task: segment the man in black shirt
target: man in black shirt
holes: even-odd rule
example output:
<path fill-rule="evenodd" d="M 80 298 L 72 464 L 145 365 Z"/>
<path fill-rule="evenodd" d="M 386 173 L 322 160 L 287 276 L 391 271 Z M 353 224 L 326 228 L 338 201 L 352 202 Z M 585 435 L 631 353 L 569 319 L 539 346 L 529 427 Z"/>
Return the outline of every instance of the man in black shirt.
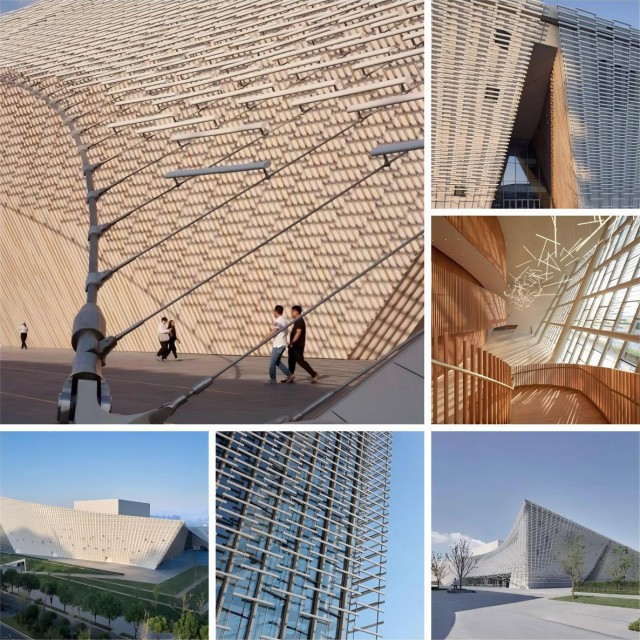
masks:
<path fill-rule="evenodd" d="M 304 358 L 304 351 L 306 335 L 306 324 L 304 318 L 300 317 L 303 309 L 298 304 L 291 307 L 291 315 L 294 320 L 291 333 L 291 340 L 289 344 L 288 359 L 288 366 L 293 375 L 297 363 L 312 377 L 311 383 L 315 383 L 319 379 L 319 375 L 309 364 Z M 293 380 L 285 380 L 282 382 L 293 382 Z"/>

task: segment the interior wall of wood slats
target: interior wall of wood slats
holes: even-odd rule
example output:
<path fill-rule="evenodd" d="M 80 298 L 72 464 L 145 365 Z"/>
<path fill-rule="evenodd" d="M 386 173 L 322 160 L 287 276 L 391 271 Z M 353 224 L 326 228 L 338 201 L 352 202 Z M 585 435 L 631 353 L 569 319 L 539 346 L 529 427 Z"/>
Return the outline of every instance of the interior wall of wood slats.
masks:
<path fill-rule="evenodd" d="M 640 424 L 640 374 L 596 366 L 572 364 L 535 364 L 514 367 L 513 372 L 515 386 L 546 385 L 563 387 L 582 392 L 600 410 L 611 424 Z"/>
<path fill-rule="evenodd" d="M 437 424 L 447 423 L 460 424 L 508 424 L 511 420 L 512 389 L 466 373 L 454 370 L 432 362 L 432 423 Z M 432 358 L 440 362 L 451 364 L 511 386 L 511 367 L 498 357 L 484 350 L 475 342 L 465 336 L 452 336 L 445 334 L 432 337 Z"/>
<path fill-rule="evenodd" d="M 501 275 L 506 280 L 506 245 L 498 217 L 494 216 L 447 216 L 447 219 L 457 231 L 485 256 Z"/>
<path fill-rule="evenodd" d="M 451 271 L 450 260 L 438 252 L 432 252 L 432 335 L 440 336 L 446 333 L 453 335 L 468 334 L 476 334 L 477 343 L 481 346 L 485 343 L 488 330 L 506 322 L 506 307 L 504 299 L 476 284 L 466 277 L 462 277 Z"/>

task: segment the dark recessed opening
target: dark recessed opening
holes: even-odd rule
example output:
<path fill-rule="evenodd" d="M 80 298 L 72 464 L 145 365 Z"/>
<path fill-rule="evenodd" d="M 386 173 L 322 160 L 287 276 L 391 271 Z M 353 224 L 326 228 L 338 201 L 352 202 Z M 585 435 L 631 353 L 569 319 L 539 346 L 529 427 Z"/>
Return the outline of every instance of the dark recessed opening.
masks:
<path fill-rule="evenodd" d="M 504 50 L 508 50 L 510 44 L 511 36 L 509 32 L 502 29 L 497 29 L 494 38 L 495 42 L 500 48 Z"/>
<path fill-rule="evenodd" d="M 466 188 L 465 188 L 461 186 L 455 186 L 453 195 L 459 197 L 465 197 L 466 195 Z"/>
<path fill-rule="evenodd" d="M 496 87 L 486 87 L 485 92 L 485 98 L 486 100 L 490 100 L 494 102 L 497 102 L 499 97 L 500 91 L 500 89 Z"/>

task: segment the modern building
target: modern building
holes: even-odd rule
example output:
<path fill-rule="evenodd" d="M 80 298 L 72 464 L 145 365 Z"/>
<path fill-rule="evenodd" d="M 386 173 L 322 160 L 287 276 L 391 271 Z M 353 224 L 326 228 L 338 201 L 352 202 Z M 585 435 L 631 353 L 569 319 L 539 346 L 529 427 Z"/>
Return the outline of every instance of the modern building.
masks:
<path fill-rule="evenodd" d="M 119 350 L 147 352 L 156 342 L 157 310 L 171 302 L 166 314 L 177 320 L 184 350 L 193 353 L 242 354 L 262 341 L 275 303 L 308 309 L 352 279 L 348 289 L 319 306 L 306 320 L 312 331 L 305 350 L 310 357 L 376 359 L 405 341 L 423 320 L 423 238 L 399 246 L 423 230 L 423 152 L 418 149 L 371 156 L 374 148 L 423 139 L 423 3 L 414 1 L 200 0 L 44 0 L 1 16 L 0 205 L 0 280 L 13 283 L 3 291 L 0 344 L 19 346 L 17 327 L 27 321 L 30 347 L 69 349 L 74 318 L 85 302 L 98 303 L 105 323 L 90 330 L 117 339 Z M 365 269 L 397 248 L 397 252 L 365 275 Z M 93 257 L 87 275 L 87 235 Z M 390 313 L 396 318 L 392 328 L 385 320 Z M 151 321 L 130 329 L 148 315 Z"/>
<path fill-rule="evenodd" d="M 150 504 L 117 499 L 75 502 L 73 509 L 27 502 L 1 497 L 0 502 L 0 545 L 3 551 L 40 557 L 93 561 L 138 566 L 156 570 L 163 561 L 180 556 L 187 548 L 208 549 L 208 539 L 200 529 L 193 531 L 182 521 L 149 517 Z"/>
<path fill-rule="evenodd" d="M 640 424 L 640 216 L 432 216 L 432 421 L 463 423 L 600 422 Z"/>
<path fill-rule="evenodd" d="M 295 637 L 299 639 L 380 637 L 382 633 L 387 543 L 391 434 L 383 432 L 235 432 L 216 434 L 216 496 L 217 500 L 216 549 L 216 637 L 222 640 Z"/>
<path fill-rule="evenodd" d="M 523 589 L 562 587 L 571 586 L 571 579 L 562 568 L 561 561 L 571 540 L 578 540 L 584 547 L 584 569 L 579 579 L 586 581 L 611 581 L 610 566 L 617 563 L 621 553 L 629 553 L 633 559 L 636 572 L 640 566 L 640 553 L 532 502 L 525 499 L 511 531 L 505 540 L 489 543 L 491 549 L 477 548 L 473 554 L 477 560 L 476 566 L 463 581 L 463 586 L 494 586 Z M 450 574 L 448 583 L 453 579 Z"/>
<path fill-rule="evenodd" d="M 540 0 L 432 0 L 432 207 L 437 208 L 640 208 L 640 166 L 637 150 L 640 145 L 640 32 L 629 25 L 600 18 L 589 11 L 547 5 Z"/>

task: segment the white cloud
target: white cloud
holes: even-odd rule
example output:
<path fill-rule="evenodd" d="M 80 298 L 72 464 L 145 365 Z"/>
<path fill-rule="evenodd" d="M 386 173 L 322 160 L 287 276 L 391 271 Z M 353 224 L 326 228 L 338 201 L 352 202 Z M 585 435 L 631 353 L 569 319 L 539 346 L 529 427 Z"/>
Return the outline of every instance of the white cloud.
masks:
<path fill-rule="evenodd" d="M 468 540 L 471 550 L 479 546 L 486 544 L 484 541 L 480 540 L 459 532 L 445 533 L 441 533 L 433 530 L 431 535 L 433 544 L 449 544 L 449 545 L 458 543 L 462 539 Z"/>

